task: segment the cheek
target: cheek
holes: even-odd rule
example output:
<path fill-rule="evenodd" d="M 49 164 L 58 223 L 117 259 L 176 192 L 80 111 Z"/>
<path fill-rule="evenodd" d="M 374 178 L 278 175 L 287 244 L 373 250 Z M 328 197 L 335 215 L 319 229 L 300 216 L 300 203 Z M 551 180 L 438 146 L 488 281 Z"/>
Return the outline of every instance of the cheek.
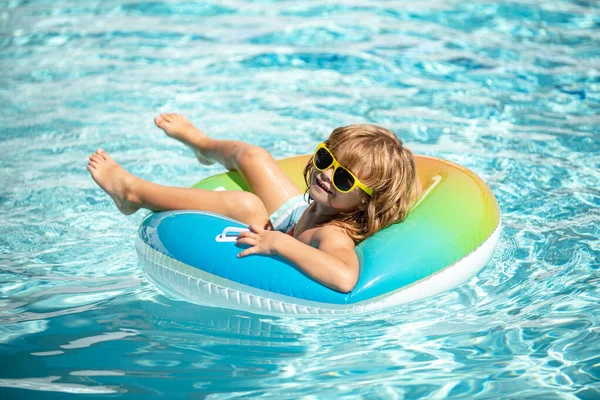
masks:
<path fill-rule="evenodd" d="M 360 193 L 354 191 L 343 196 L 337 196 L 334 200 L 337 204 L 338 208 L 343 209 L 346 211 L 353 211 L 357 209 L 361 205 L 362 201 L 362 197 Z"/>
<path fill-rule="evenodd" d="M 318 173 L 320 172 L 314 168 L 313 168 L 311 172 L 310 179 L 311 182 L 314 182 Z"/>
<path fill-rule="evenodd" d="M 316 181 L 317 171 L 315 170 L 313 170 L 310 176 L 309 185 L 309 189 L 311 185 L 312 186 L 316 185 Z"/>

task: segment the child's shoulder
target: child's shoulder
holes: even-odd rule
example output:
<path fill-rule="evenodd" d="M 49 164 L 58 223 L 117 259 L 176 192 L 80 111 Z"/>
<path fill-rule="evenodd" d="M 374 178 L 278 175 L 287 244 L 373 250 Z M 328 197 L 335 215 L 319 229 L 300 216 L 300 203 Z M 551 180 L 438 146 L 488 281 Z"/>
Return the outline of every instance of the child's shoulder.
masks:
<path fill-rule="evenodd" d="M 349 247 L 354 248 L 354 242 L 345 229 L 341 227 L 334 224 L 325 224 L 317 228 L 314 234 L 313 239 L 317 241 L 321 244 L 325 244 L 338 246 Z"/>

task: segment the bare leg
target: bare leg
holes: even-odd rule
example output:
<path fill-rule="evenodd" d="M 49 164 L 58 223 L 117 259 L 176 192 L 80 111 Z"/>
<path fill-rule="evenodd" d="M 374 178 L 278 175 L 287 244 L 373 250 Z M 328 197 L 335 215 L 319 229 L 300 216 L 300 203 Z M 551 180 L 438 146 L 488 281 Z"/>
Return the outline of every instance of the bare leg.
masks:
<path fill-rule="evenodd" d="M 169 136 L 181 142 L 189 147 L 194 153 L 200 162 L 205 165 L 209 165 L 213 164 L 215 160 L 207 154 L 201 150 L 205 141 L 211 140 L 211 138 L 209 137 L 192 124 L 184 115 L 178 114 L 162 114 L 154 118 L 155 124 L 159 127 Z"/>
<path fill-rule="evenodd" d="M 162 114 L 155 118 L 156 125 L 164 130 L 166 134 L 182 142 L 192 149 L 200 161 L 205 164 L 216 160 L 230 170 L 237 170 L 242 176 L 252 192 L 260 198 L 269 214 L 273 212 L 287 200 L 292 197 L 303 193 L 281 169 L 272 156 L 265 149 L 244 142 L 212 139 L 197 128 L 184 116 L 179 114 Z"/>
<path fill-rule="evenodd" d="M 154 211 L 162 211 L 188 209 L 200 210 L 218 213 L 248 224 L 259 224 L 266 227 L 270 218 L 260 199 L 255 194 L 239 191 L 219 192 L 190 188 L 184 188 L 164 186 L 149 182 L 135 176 L 128 172 L 112 159 L 109 154 L 100 149 L 90 156 L 88 168 L 94 180 L 113 200 L 121 212 L 127 215 L 131 214 L 142 208 Z"/>

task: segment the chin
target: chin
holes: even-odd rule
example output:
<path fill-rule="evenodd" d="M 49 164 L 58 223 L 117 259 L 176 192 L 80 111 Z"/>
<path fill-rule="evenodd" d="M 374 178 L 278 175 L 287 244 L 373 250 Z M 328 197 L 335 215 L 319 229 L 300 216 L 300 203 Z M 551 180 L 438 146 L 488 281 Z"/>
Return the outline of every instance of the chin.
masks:
<path fill-rule="evenodd" d="M 331 200 L 330 195 L 324 192 L 319 188 L 315 185 L 311 185 L 309 192 L 310 195 L 314 201 L 327 206 L 331 207 L 330 202 Z"/>
<path fill-rule="evenodd" d="M 327 198 L 326 194 L 321 191 L 316 185 L 311 185 L 310 190 L 309 188 L 309 193 L 313 200 L 318 202 L 322 204 L 323 200 Z"/>

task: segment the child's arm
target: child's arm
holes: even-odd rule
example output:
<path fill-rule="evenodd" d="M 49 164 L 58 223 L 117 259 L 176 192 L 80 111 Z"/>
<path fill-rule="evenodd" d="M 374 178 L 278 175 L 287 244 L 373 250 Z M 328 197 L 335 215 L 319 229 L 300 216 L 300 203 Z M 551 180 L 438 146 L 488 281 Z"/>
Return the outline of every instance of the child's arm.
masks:
<path fill-rule="evenodd" d="M 332 227 L 322 227 L 315 233 L 314 241 L 317 248 L 308 245 L 282 232 L 265 230 L 259 226 L 250 226 L 251 232 L 243 232 L 238 238 L 238 243 L 253 246 L 239 253 L 238 258 L 253 254 L 280 255 L 293 263 L 311 278 L 334 290 L 346 293 L 351 291 L 358 281 L 359 267 L 358 259 L 354 250 L 354 242 L 338 228 Z"/>

